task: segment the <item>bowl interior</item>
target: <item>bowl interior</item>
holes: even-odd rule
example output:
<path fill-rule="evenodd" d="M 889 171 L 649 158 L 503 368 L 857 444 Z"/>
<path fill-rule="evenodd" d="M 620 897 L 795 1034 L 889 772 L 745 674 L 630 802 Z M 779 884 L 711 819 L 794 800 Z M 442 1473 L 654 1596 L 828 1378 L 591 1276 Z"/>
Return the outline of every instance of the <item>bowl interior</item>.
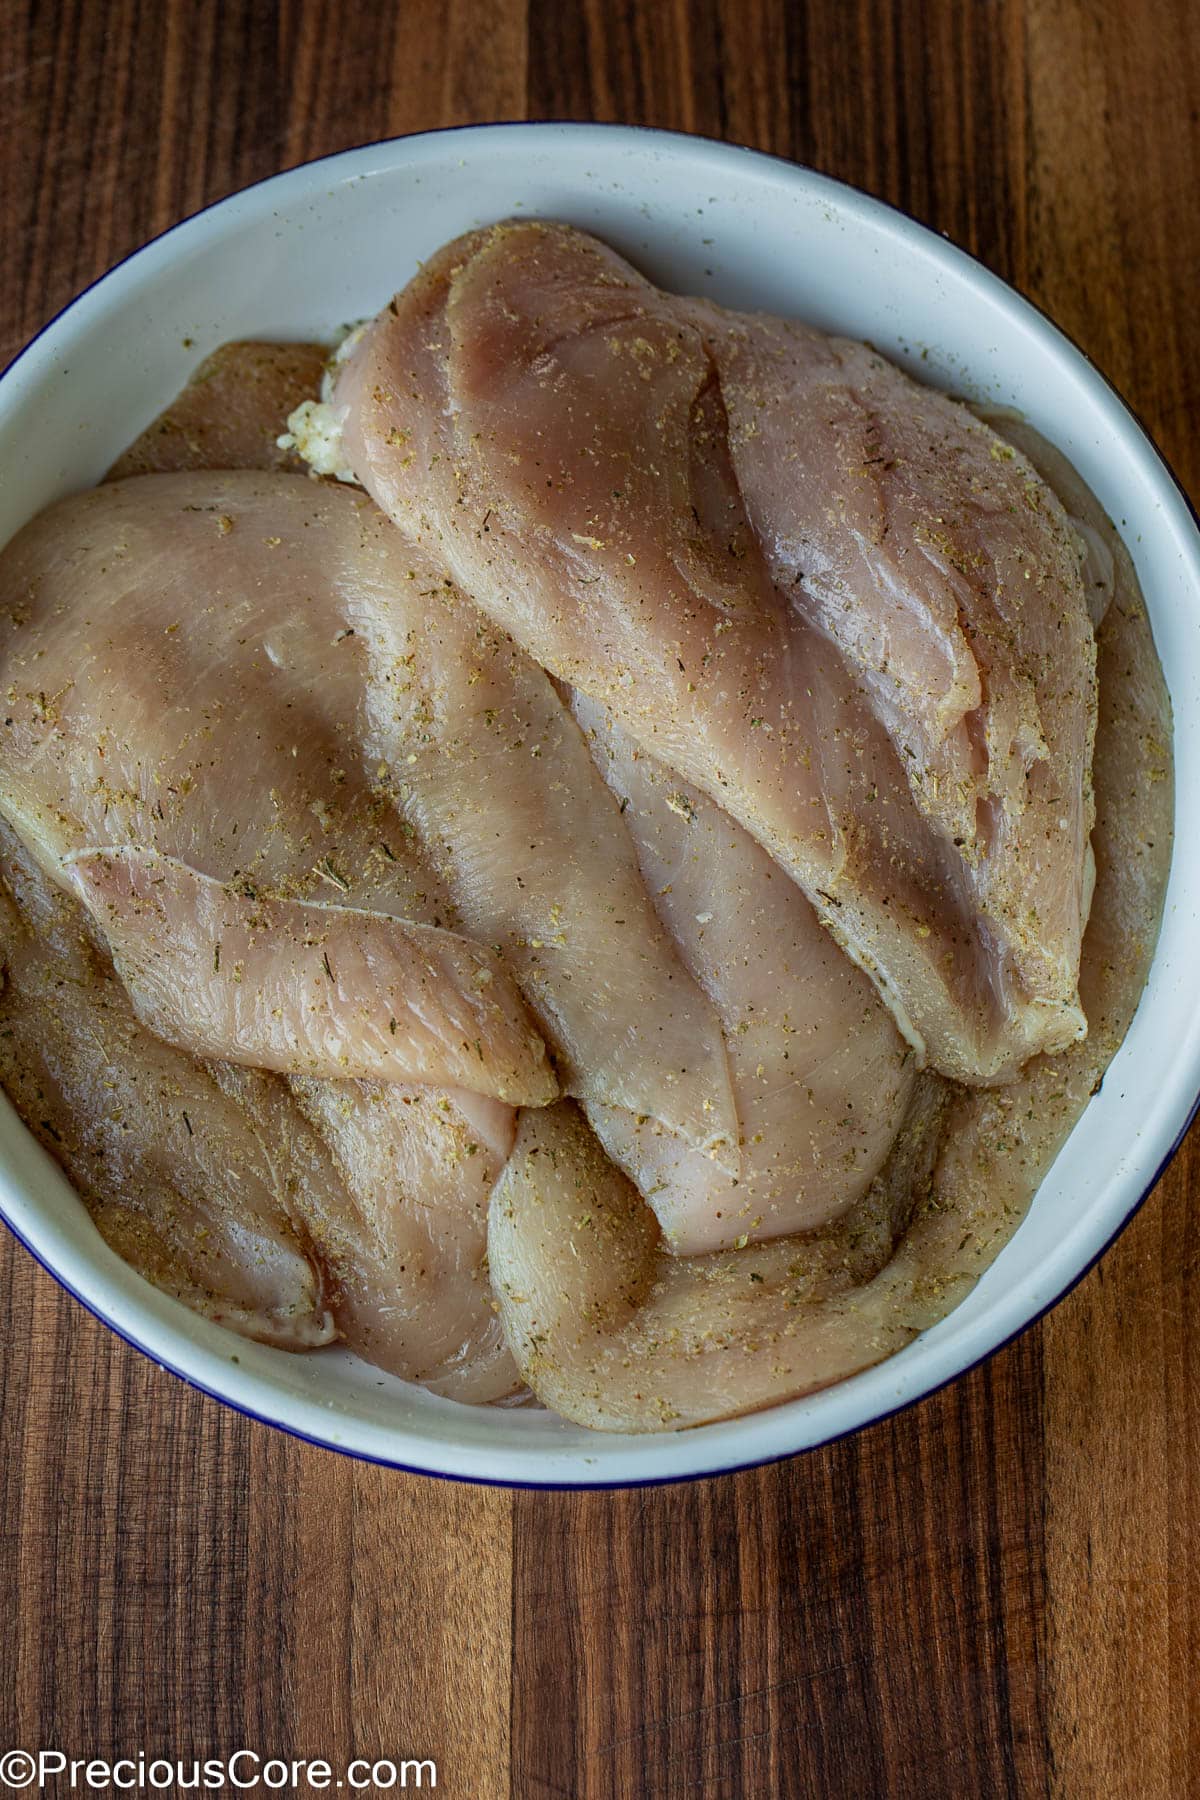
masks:
<path fill-rule="evenodd" d="M 0 543 L 51 499 L 92 483 L 215 346 L 234 337 L 321 338 L 379 308 L 437 246 L 460 231 L 512 214 L 563 217 L 603 235 L 662 284 L 736 305 L 790 313 L 874 343 L 922 377 L 959 393 L 1017 408 L 1070 458 L 1122 528 L 1146 594 L 1175 709 L 1177 792 L 1189 793 L 1200 747 L 1200 541 L 1186 504 L 1135 422 L 1084 358 L 1011 290 L 940 239 L 877 203 L 816 175 L 746 151 L 629 128 L 516 126 L 445 132 L 366 148 L 291 172 L 238 195 L 168 233 L 92 287 L 33 344 L 0 381 Z M 830 1390 L 753 1417 L 671 1436 L 640 1438 L 588 1434 L 535 1409 L 466 1409 L 382 1375 L 341 1350 L 299 1357 L 239 1341 L 141 1283 L 102 1243 L 66 1182 L 5 1106 L 0 1117 L 0 1208 L 27 1245 L 78 1297 L 159 1361 L 237 1406 L 327 1444 L 429 1472 L 525 1483 L 618 1483 L 710 1472 L 763 1460 L 828 1440 L 928 1392 L 993 1349 L 1054 1300 L 1089 1265 L 1147 1190 L 1185 1123 L 1200 1083 L 1200 964 L 1195 957 L 1200 851 L 1185 835 L 1176 847 L 1161 941 L 1148 988 L 1128 1039 L 1013 1240 L 952 1316 L 886 1363 Z"/>

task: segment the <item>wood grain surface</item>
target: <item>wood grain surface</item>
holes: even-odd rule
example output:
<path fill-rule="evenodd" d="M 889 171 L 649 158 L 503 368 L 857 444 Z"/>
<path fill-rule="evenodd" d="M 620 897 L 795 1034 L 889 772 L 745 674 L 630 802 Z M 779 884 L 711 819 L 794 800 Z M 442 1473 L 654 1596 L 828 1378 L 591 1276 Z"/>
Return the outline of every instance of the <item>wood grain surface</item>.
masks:
<path fill-rule="evenodd" d="M 620 1495 L 509 1495 L 400 1476 L 302 1446 L 196 1396 L 95 1325 L 6 1235 L 0 1246 L 0 1743 L 123 1756 L 131 1753 L 436 1757 L 440 1793 L 474 1797 L 777 1796 L 1174 1796 L 1200 1791 L 1200 1415 L 1195 1324 L 1200 1295 L 1197 1150 L 1189 1146 L 1103 1264 L 1044 1322 L 949 1391 L 849 1441 L 784 1465 L 714 1482 Z M 295 162 L 379 136 L 498 117 L 617 119 L 706 132 L 794 157 L 886 197 L 967 247 L 1053 313 L 1137 408 L 1194 497 L 1200 496 L 1200 126 L 1200 14 L 1184 0 L 381 0 L 0 0 L 0 363 L 82 286 L 146 238 L 202 204 Z"/>

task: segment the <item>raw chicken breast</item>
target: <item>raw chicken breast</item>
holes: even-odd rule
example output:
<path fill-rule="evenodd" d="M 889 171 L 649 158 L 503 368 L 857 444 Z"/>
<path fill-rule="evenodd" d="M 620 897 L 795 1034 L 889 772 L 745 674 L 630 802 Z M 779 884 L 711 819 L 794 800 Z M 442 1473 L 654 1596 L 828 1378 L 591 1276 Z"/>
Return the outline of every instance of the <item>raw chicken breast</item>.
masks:
<path fill-rule="evenodd" d="M 899 748 L 914 798 L 924 817 L 962 853 L 974 901 L 1006 947 L 1011 969 L 1028 994 L 1075 1002 L 1092 806 L 1091 766 L 1096 714 L 1095 645 L 1081 572 L 1084 547 L 1055 495 L 1023 455 L 965 407 L 910 379 L 871 348 L 788 321 L 729 313 L 706 302 L 688 302 L 681 309 L 700 334 L 717 374 L 728 423 L 729 454 L 749 519 L 774 579 L 799 611 L 837 644 Z"/>
<path fill-rule="evenodd" d="M 928 1255 L 945 1262 L 945 1288 L 935 1296 L 938 1318 L 959 1300 L 1019 1222 L 1061 1147 L 1128 1033 L 1149 973 L 1159 929 L 1171 859 L 1174 811 L 1171 705 L 1131 558 L 1112 523 L 1066 459 L 1023 421 L 994 414 L 996 426 L 1054 488 L 1088 543 L 1089 593 L 1097 623 L 1099 714 L 1094 764 L 1096 807 L 1095 886 L 1082 953 L 1080 989 L 1090 1026 L 1087 1039 L 1057 1057 L 1036 1057 L 1014 1082 L 993 1092 L 963 1094 L 950 1115 L 938 1187 L 947 1204 L 943 1240 L 930 1236 Z M 964 1266 L 953 1231 L 955 1219 L 970 1222 L 969 1262 Z"/>
<path fill-rule="evenodd" d="M 567 1418 L 598 1429 L 644 1431 L 691 1425 L 758 1409 L 827 1384 L 899 1348 L 912 1334 L 895 1306 L 889 1257 L 897 1237 L 926 1203 L 950 1089 L 941 1077 L 923 1074 L 910 1115 L 886 1165 L 858 1208 L 824 1232 L 700 1256 L 678 1257 L 665 1252 L 653 1216 L 634 1188 L 606 1157 L 571 1102 L 521 1114 L 516 1146 L 492 1197 L 489 1225 L 489 1259 L 507 1336 L 522 1374 L 537 1396 Z"/>
<path fill-rule="evenodd" d="M 908 1039 L 937 1067 L 971 1082 L 1006 1078 L 1035 1050 L 1061 1048 L 1084 1030 L 1071 966 L 1079 926 L 1065 903 L 1033 929 L 1001 908 L 982 916 L 974 855 L 956 827 L 959 799 L 938 804 L 938 782 L 910 777 L 893 717 L 871 707 L 862 672 L 776 581 L 738 486 L 719 371 L 687 306 L 655 290 L 603 245 L 564 226 L 523 223 L 476 233 L 442 250 L 376 322 L 347 364 L 335 389 L 347 460 L 387 511 L 555 675 L 604 703 L 643 745 L 731 812 L 803 886 L 827 927 L 872 977 Z M 1061 614 L 1074 608 L 1080 584 L 1060 541 L 1061 515 L 1046 495 L 1044 515 L 1025 506 L 1036 570 L 1064 570 L 1069 592 L 1030 580 L 1028 604 Z M 1054 768 L 1071 785 L 1062 809 L 1069 828 L 1037 852 L 1048 872 L 1038 891 L 1078 895 L 1086 775 Z M 995 894 L 1018 893 L 1027 846 L 999 827 L 988 838 Z M 1046 757 L 1031 731 L 1016 746 L 1041 785 Z M 1091 677 L 1085 639 L 1070 635 L 1085 698 Z M 1087 742 L 1087 729 L 1068 732 L 1051 757 Z M 951 556 L 976 554 L 954 524 Z M 1017 660 L 994 651 L 987 662 L 1004 676 Z M 968 690 L 950 682 L 947 721 Z M 1027 713 L 996 696 L 996 718 Z M 1041 543 L 1050 517 L 1054 555 Z"/>
<path fill-rule="evenodd" d="M 507 1036 L 472 1032 L 466 1060 L 388 1068 L 390 1078 L 431 1079 L 531 1103 L 553 1094 L 549 1070 L 533 1066 L 496 954 L 520 983 L 572 1091 L 658 1117 L 692 1144 L 735 1158 L 736 1128 L 718 1019 L 675 955 L 649 903 L 619 814 L 549 680 L 448 585 L 361 494 L 289 476 L 233 473 L 142 477 L 67 501 L 27 527 L 0 557 L 0 671 L 9 695 L 0 805 L 59 878 L 84 881 L 66 859 L 101 849 L 159 853 L 186 871 L 159 893 L 173 915 L 125 905 L 111 922 L 145 992 L 152 958 L 172 943 L 159 988 L 197 957 L 204 968 L 204 1031 L 187 994 L 181 998 L 204 1054 L 254 1057 L 304 1073 L 382 1074 L 404 979 L 429 974 L 420 1012 L 450 1022 L 488 1011 Z M 346 971 L 363 970 L 365 914 L 386 1007 L 364 1008 L 365 990 L 339 992 Z M 238 917 L 246 954 L 219 963 L 205 908 Z M 93 881 L 85 889 L 103 925 L 109 915 Z M 142 926 L 147 954 L 135 958 L 129 929 Z M 413 937 L 438 948 L 416 968 Z M 299 951 L 317 986 L 295 984 Z M 484 947 L 474 954 L 450 933 L 467 931 Z M 336 1054 L 314 1062 L 317 1038 Z M 272 929 L 255 928 L 269 901 Z"/>
<path fill-rule="evenodd" d="M 640 749 L 596 702 L 577 695 L 573 707 L 633 837 L 648 890 L 689 971 L 712 998 L 721 1017 L 741 1133 L 741 1166 L 732 1178 L 711 1159 L 689 1151 L 655 1121 L 608 1106 L 590 1105 L 587 1116 L 607 1152 L 649 1200 L 671 1251 L 689 1254 L 821 1227 L 859 1200 L 889 1153 L 911 1096 L 914 1057 L 864 974 L 845 959 L 801 891 L 745 830 L 706 797 Z"/>
<path fill-rule="evenodd" d="M 0 798 L 42 867 L 0 827 L 0 1080 L 120 1255 L 197 1311 L 285 1349 L 343 1340 L 372 1363 L 461 1401 L 502 1401 L 523 1381 L 567 1417 L 608 1430 L 676 1428 L 755 1409 L 832 1382 L 895 1351 L 957 1303 L 1011 1232 L 1126 1031 L 1149 968 L 1170 855 L 1170 718 L 1147 621 L 1124 548 L 1074 472 L 1022 425 L 1001 421 L 1002 441 L 856 344 L 658 294 L 601 245 L 558 226 L 482 232 L 442 253 L 370 333 L 335 396 L 356 470 L 405 529 L 392 533 L 360 496 L 277 476 L 213 475 L 189 488 L 137 481 L 57 508 L 0 556 L 0 658 L 7 686 Z M 279 470 L 281 416 L 314 389 L 324 354 L 311 346 L 229 345 L 113 470 L 240 465 Z M 1080 976 L 1089 1036 L 979 1092 L 915 1071 L 920 1055 L 972 1082 L 1010 1076 L 1081 1028 L 1071 949 L 1092 901 Z M 1099 626 L 1101 719 L 1096 749 L 1095 897 L 1087 841 L 1092 683 L 1083 602 Z M 173 1049 L 138 1022 L 105 948 L 116 954 L 143 1017 L 185 1045 L 305 1071 L 287 1078 Z M 915 1056 L 784 869 L 885 996 Z M 583 733 L 508 630 L 565 682 Z M 501 1098 L 550 1100 L 559 1087 L 581 1101 L 517 1112 Z"/>
<path fill-rule="evenodd" d="M 1065 456 L 1039 434 L 1013 409 L 972 402 L 969 410 L 1037 471 L 1064 509 L 1072 531 L 1085 550 L 1081 571 L 1085 599 L 1094 631 L 1098 631 L 1119 584 L 1127 597 L 1139 595 L 1137 580 L 1123 542 L 1096 499 Z"/>
<path fill-rule="evenodd" d="M 507 1332 L 524 1377 L 545 1402 L 578 1422 L 616 1431 L 686 1426 L 755 1409 L 836 1381 L 895 1352 L 959 1303 L 1010 1236 L 1130 1027 L 1154 953 L 1169 867 L 1173 810 L 1170 708 L 1144 605 L 1125 549 L 1087 490 L 1027 428 L 1008 427 L 1045 476 L 1064 479 L 1063 496 L 1107 555 L 1113 595 L 1098 632 L 1100 712 L 1095 754 L 1096 886 L 1082 951 L 1081 988 L 1090 1023 L 1089 1037 L 1056 1056 L 1038 1056 L 1006 1087 L 956 1092 L 921 1076 L 903 1133 L 867 1198 L 830 1229 L 728 1254 L 681 1259 L 667 1254 L 651 1215 L 569 1106 L 523 1115 L 516 1150 L 493 1197 L 488 1254 Z"/>
<path fill-rule="evenodd" d="M 65 873 L 99 925 L 140 1018 L 161 1037 L 198 1053 L 279 1071 L 460 1084 L 499 1099 L 545 1104 L 557 1090 L 520 997 L 489 951 L 456 933 L 351 908 L 250 896 L 155 852 L 126 849 L 75 852 L 66 859 Z"/>
<path fill-rule="evenodd" d="M 108 846 L 157 850 L 212 878 L 279 898 L 336 903 L 452 930 L 453 908 L 391 806 L 386 769 L 362 766 L 367 652 L 350 619 L 356 580 L 367 594 L 388 575 L 387 551 L 365 501 L 340 493 L 338 508 L 302 477 L 249 473 L 178 473 L 115 483 L 65 501 L 28 525 L 0 555 L 0 658 L 8 705 L 2 770 L 3 805 L 53 872 L 71 852 Z"/>
<path fill-rule="evenodd" d="M 3 984 L 0 988 L 0 1081 L 20 1115 L 74 1183 L 105 1240 L 143 1276 L 196 1311 L 246 1336 L 298 1351 L 330 1342 L 335 1335 L 320 1269 L 291 1215 L 275 1162 L 262 1143 L 262 1125 L 275 1084 L 255 1076 L 239 1098 L 225 1093 L 214 1072 L 155 1038 L 142 1027 L 91 935 L 82 909 L 48 882 L 5 826 L 0 825 L 0 948 L 3 954 Z"/>
<path fill-rule="evenodd" d="M 47 880 L 5 825 L 0 825 L 0 1083 L 25 1122 L 71 1179 L 103 1237 L 142 1276 L 195 1311 L 248 1337 L 295 1352 L 342 1340 L 372 1363 L 462 1401 L 485 1402 L 508 1395 L 520 1384 L 494 1309 L 486 1271 L 486 1198 L 514 1136 L 512 1109 L 467 1093 L 347 1081 L 287 1083 L 250 1069 L 198 1061 L 161 1041 L 137 1020 L 81 906 Z"/>
<path fill-rule="evenodd" d="M 590 1103 L 619 1105 L 652 1116 L 664 1130 L 727 1169 L 737 1168 L 737 1125 L 718 1016 L 679 959 L 650 904 L 628 834 L 555 687 L 511 640 L 443 581 L 415 601 L 391 609 L 388 634 L 372 639 L 368 704 L 376 745 L 398 771 L 394 788 L 406 818 L 470 931 L 499 950 L 532 1007 L 553 1050 L 563 1090 Z"/>
<path fill-rule="evenodd" d="M 109 1193 L 104 1164 L 85 1167 L 63 1149 L 74 1142 L 75 1121 L 40 1117 L 47 1109 L 40 1029 L 0 1039 L 0 1079 L 27 1122 L 70 1172 L 112 1245 L 146 1277 L 200 1311 L 243 1329 L 228 1291 L 276 1266 L 253 1234 L 255 1195 L 242 1202 L 245 1156 L 269 1173 L 288 1239 L 295 1220 L 324 1305 L 320 1330 L 305 1334 L 304 1319 L 276 1305 L 269 1320 L 247 1313 L 251 1333 L 291 1349 L 340 1337 L 369 1362 L 463 1402 L 483 1403 L 507 1396 L 520 1384 L 494 1308 L 486 1271 L 486 1197 L 514 1136 L 512 1110 L 478 1094 L 357 1081 L 280 1080 L 224 1063 L 197 1064 L 162 1045 L 135 1021 L 83 914 L 65 895 L 52 892 L 13 841 L 15 863 L 46 916 L 69 923 L 85 953 L 87 990 L 77 989 L 67 1026 L 83 1078 L 71 1095 L 78 1106 L 85 1084 L 115 1090 L 111 1067 L 88 1068 L 89 1049 L 105 1050 L 94 1019 L 124 1020 L 123 1063 L 174 1069 L 167 1131 L 144 1080 L 120 1118 L 121 1133 L 151 1146 L 157 1185 L 131 1188 L 124 1161 L 119 1167 L 125 1195 Z M 226 460 L 271 469 L 283 461 L 274 446 L 281 418 L 318 375 L 326 353 L 304 345 L 226 345 L 113 470 L 212 466 Z M 219 1107 L 216 1131 L 173 1131 L 182 1070 L 203 1096 L 188 1109 L 188 1125 Z M 215 1141 L 221 1152 L 205 1155 L 201 1182 L 188 1177 L 189 1156 Z M 223 1277 L 219 1294 L 209 1291 L 216 1271 Z M 141 1211 L 130 1211 L 130 1193 L 141 1199 Z M 329 863 L 322 889 L 338 871 Z M 198 1261 L 198 1282 L 186 1271 Z"/>
<path fill-rule="evenodd" d="M 521 1385 L 493 1300 L 486 1264 L 487 1213 L 491 1189 L 512 1147 L 516 1118 L 511 1109 L 473 1094 L 377 1083 L 336 1083 L 296 1079 L 291 1085 L 296 1104 L 326 1145 L 341 1179 L 337 1184 L 302 1184 L 292 1198 L 330 1281 L 331 1304 L 342 1337 L 367 1361 L 462 1402 L 484 1403 L 509 1396 Z"/>

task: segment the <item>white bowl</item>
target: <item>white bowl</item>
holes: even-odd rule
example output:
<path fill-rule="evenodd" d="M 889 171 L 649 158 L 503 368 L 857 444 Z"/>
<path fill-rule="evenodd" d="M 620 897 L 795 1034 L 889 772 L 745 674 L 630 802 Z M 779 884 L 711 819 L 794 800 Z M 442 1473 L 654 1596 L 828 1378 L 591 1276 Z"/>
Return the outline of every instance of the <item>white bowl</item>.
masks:
<path fill-rule="evenodd" d="M 1200 533 L 1174 480 L 1129 412 L 1089 362 L 1037 311 L 969 257 L 889 208 L 816 174 L 751 152 L 670 134 L 620 127 L 517 125 L 454 130 L 369 146 L 290 171 L 224 201 L 166 233 L 90 287 L 31 344 L 0 380 L 0 542 L 55 497 L 94 483 L 214 346 L 235 337 L 319 337 L 378 309 L 436 246 L 465 229 L 515 213 L 566 218 L 607 238 L 663 285 L 744 306 L 794 314 L 874 343 L 929 381 L 1018 409 L 1068 456 L 1124 531 L 1147 598 L 1175 709 L 1177 791 L 1196 792 L 1200 735 Z M 887 1362 L 824 1392 L 748 1418 L 672 1435 L 629 1437 L 589 1433 L 536 1410 L 467 1409 L 380 1374 L 342 1350 L 298 1357 L 238 1340 L 147 1286 L 103 1244 L 75 1193 L 6 1106 L 0 1117 L 0 1211 L 26 1246 L 76 1297 L 132 1344 L 213 1396 L 304 1437 L 339 1450 L 428 1473 L 535 1486 L 624 1484 L 712 1473 L 778 1458 L 854 1430 L 936 1389 L 1003 1344 L 1077 1282 L 1147 1194 L 1185 1129 L 1200 1088 L 1200 961 L 1195 950 L 1200 878 L 1200 840 L 1185 832 L 1177 842 L 1163 929 L 1149 984 L 1127 1040 L 1012 1241 L 952 1315 Z"/>

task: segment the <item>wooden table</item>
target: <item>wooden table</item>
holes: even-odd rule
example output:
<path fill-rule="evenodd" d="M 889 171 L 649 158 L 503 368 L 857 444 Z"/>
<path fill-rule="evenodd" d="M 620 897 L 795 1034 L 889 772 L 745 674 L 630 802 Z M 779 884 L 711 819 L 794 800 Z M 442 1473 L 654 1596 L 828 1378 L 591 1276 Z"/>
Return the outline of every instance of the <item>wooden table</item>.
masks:
<path fill-rule="evenodd" d="M 509 1495 L 398 1475 L 305 1447 L 192 1394 L 95 1324 L 6 1237 L 0 1248 L 3 1408 L 0 1424 L 0 1750 L 10 1743 L 113 1755 L 134 1752 L 435 1756 L 441 1793 L 473 1797 L 801 1796 L 1179 1795 L 1200 1789 L 1200 1600 L 1193 1541 L 1200 1518 L 1200 1428 L 1195 1340 L 1200 1234 L 1195 1137 L 1123 1238 L 1067 1302 L 982 1369 L 910 1412 L 816 1455 L 736 1478 L 622 1495 Z M 1200 16 L 1188 0 L 809 0 L 342 0 L 176 0 L 0 0 L 0 362 L 88 281 L 147 237 L 206 202 L 295 162 L 376 137 L 453 123 L 520 116 L 640 121 L 718 135 L 792 156 L 886 197 L 971 249 L 1040 303 L 1087 349 L 1143 417 L 1193 495 L 1200 496 L 1200 134 Z"/>

